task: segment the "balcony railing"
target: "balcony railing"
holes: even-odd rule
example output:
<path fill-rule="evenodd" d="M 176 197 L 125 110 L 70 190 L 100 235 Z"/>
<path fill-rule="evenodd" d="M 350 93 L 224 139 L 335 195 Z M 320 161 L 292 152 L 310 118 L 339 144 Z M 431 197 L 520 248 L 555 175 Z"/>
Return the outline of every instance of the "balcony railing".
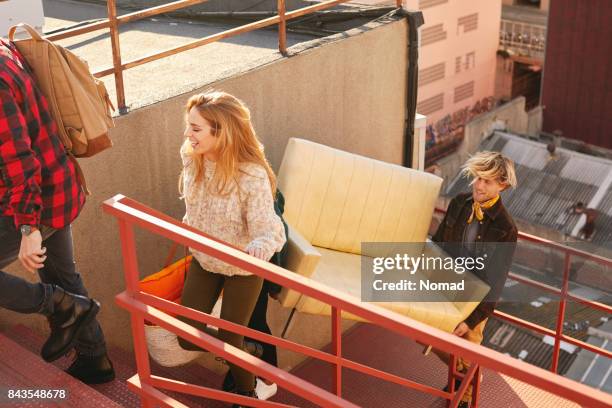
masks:
<path fill-rule="evenodd" d="M 572 257 L 579 257 L 605 267 L 612 267 L 612 259 L 593 254 L 519 231 L 519 240 L 535 243 L 541 246 L 553 249 L 562 253 L 564 258 L 562 280 L 560 289 L 511 272 L 509 274 L 509 278 L 518 282 L 541 290 L 559 297 L 559 307 L 554 330 L 544 327 L 497 310 L 493 313 L 496 317 L 532 331 L 553 337 L 554 341 L 552 358 L 550 370 L 554 373 L 558 373 L 560 351 L 562 342 L 568 343 L 608 358 L 612 358 L 612 352 L 569 336 L 563 333 L 567 301 L 573 301 L 608 314 L 612 316 L 612 306 L 573 295 L 569 293 L 570 267 Z M 436 213 L 445 214 L 444 210 L 436 208 Z"/>
<path fill-rule="evenodd" d="M 609 406 L 609 396 L 605 393 L 455 336 L 373 304 L 365 303 L 354 297 L 256 258 L 131 199 L 118 195 L 103 204 L 104 211 L 118 219 L 127 290 L 117 296 L 117 303 L 130 312 L 132 330 L 138 373 L 129 380 L 130 387 L 143 397 L 143 406 L 148 407 L 158 404 L 169 407 L 178 402 L 159 390 L 169 390 L 232 403 L 240 403 L 257 407 L 279 407 L 284 405 L 267 401 L 261 401 L 209 388 L 176 381 L 151 374 L 144 332 L 145 319 L 173 332 L 191 342 L 257 375 L 275 382 L 281 387 L 319 405 L 326 407 L 354 407 L 354 404 L 342 398 L 343 367 L 447 400 L 449 407 L 457 407 L 470 382 L 474 385 L 472 405 L 477 408 L 480 371 L 485 367 L 512 377 L 586 406 L 596 408 Z M 261 277 L 329 304 L 332 310 L 332 352 L 328 353 L 280 338 L 274 337 L 144 293 L 140 290 L 138 266 L 134 233 L 135 226 L 202 252 Z M 378 326 L 452 354 L 448 374 L 449 393 L 346 359 L 342 354 L 342 333 L 340 324 L 342 310 L 351 313 Z M 183 316 L 327 362 L 332 365 L 333 393 L 315 386 L 293 375 L 268 364 L 173 317 L 167 313 Z M 456 356 L 462 356 L 473 363 L 465 375 L 455 372 Z M 463 380 L 457 391 L 454 385 L 454 379 Z"/>
<path fill-rule="evenodd" d="M 546 38 L 546 26 L 539 25 L 502 19 L 500 30 L 500 48 L 510 50 L 518 55 L 533 58 L 541 61 L 544 59 Z"/>
<path fill-rule="evenodd" d="M 122 60 L 119 30 L 120 25 L 132 22 L 206 2 L 207 0 L 181 0 L 119 16 L 117 15 L 116 0 L 107 0 L 107 18 L 93 23 L 71 29 L 45 37 L 50 40 L 60 40 L 104 29 L 109 29 L 112 49 L 113 65 L 93 73 L 98 78 L 113 74 L 115 79 L 117 102 L 120 111 L 124 111 L 126 107 L 126 100 L 123 76 L 123 71 L 186 51 L 211 43 L 259 29 L 278 24 L 278 35 L 279 51 L 286 56 L 286 22 L 290 20 L 333 7 L 351 0 L 330 0 L 288 12 L 286 10 L 285 0 L 277 0 L 278 15 L 255 22 L 243 25 L 171 48 L 125 62 Z M 402 6 L 402 0 L 395 0 L 398 8 Z"/>

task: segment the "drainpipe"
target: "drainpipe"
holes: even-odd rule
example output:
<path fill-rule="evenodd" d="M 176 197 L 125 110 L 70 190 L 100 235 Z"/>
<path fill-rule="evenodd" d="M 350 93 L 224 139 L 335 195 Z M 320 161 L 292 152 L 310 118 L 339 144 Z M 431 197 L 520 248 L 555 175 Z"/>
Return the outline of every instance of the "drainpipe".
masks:
<path fill-rule="evenodd" d="M 418 82 L 418 48 L 419 44 L 418 37 L 418 28 L 424 24 L 424 20 L 422 12 L 418 11 L 410 11 L 403 9 L 398 9 L 397 13 L 407 18 L 409 27 L 408 34 L 408 60 L 407 85 L 407 102 L 405 116 L 404 149 L 403 166 L 413 168 L 413 146 L 415 134 L 414 130 L 417 100 Z"/>

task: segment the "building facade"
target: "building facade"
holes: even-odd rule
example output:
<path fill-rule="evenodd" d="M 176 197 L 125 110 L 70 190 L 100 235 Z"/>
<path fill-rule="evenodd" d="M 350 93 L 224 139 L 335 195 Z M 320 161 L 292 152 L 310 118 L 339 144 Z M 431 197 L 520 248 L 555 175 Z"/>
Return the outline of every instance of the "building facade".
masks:
<path fill-rule="evenodd" d="M 425 23 L 420 30 L 417 112 L 427 116 L 426 153 L 426 166 L 433 164 L 439 159 L 455 151 L 463 139 L 463 129 L 466 123 L 478 115 L 489 110 L 494 106 L 493 99 L 495 87 L 496 61 L 501 14 L 501 0 L 406 0 L 403 5 L 408 9 L 422 11 Z"/>
<path fill-rule="evenodd" d="M 612 124 L 612 88 L 610 84 L 612 61 L 610 42 L 612 35 L 612 2 L 608 0 L 577 1 L 573 0 L 552 0 L 550 4 L 546 53 L 546 65 L 544 69 L 542 94 L 543 116 L 543 130 L 550 132 L 560 131 L 563 136 L 605 148 L 612 148 L 612 138 L 610 128 Z"/>
<path fill-rule="evenodd" d="M 463 108 L 473 106 L 476 102 L 493 95 L 495 79 L 496 56 L 501 14 L 501 0 L 407 0 L 405 6 L 409 9 L 422 11 L 426 23 L 421 29 L 419 59 L 419 73 L 418 112 L 428 116 L 428 123 L 432 124 L 445 117 Z"/>

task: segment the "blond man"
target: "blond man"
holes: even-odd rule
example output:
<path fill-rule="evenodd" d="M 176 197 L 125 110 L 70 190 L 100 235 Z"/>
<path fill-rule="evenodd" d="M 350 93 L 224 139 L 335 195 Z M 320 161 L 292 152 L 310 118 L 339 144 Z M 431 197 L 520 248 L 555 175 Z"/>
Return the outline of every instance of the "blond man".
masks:
<path fill-rule="evenodd" d="M 471 193 L 460 194 L 451 200 L 444 218 L 433 236 L 432 240 L 441 244 L 450 252 L 462 252 L 456 256 L 468 254 L 475 256 L 486 255 L 485 269 L 481 271 L 473 270 L 476 274 L 491 287 L 485 298 L 465 320 L 457 325 L 453 333 L 471 342 L 481 344 L 486 321 L 492 314 L 501 294 L 511 263 L 518 231 L 512 218 L 504 206 L 500 196 L 501 192 L 517 184 L 513 161 L 498 152 L 485 151 L 476 153 L 462 167 L 462 174 L 471 178 Z M 472 391 L 470 386 L 463 396 L 459 408 L 469 408 Z M 457 360 L 457 370 L 464 374 L 471 364 L 460 357 Z M 443 361 L 448 362 L 449 356 L 438 350 L 434 351 Z"/>

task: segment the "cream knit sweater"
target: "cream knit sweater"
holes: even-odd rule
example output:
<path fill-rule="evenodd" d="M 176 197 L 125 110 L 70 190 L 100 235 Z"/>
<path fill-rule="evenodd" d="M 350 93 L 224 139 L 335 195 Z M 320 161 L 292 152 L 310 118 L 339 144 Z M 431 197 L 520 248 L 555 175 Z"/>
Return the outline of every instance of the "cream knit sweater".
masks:
<path fill-rule="evenodd" d="M 239 181 L 240 195 L 235 185 L 228 195 L 222 196 L 208 192 L 205 185 L 212 180 L 215 170 L 215 161 L 204 160 L 205 169 L 203 180 L 195 184 L 195 170 L 190 159 L 181 151 L 184 168 L 183 188 L 186 211 L 183 222 L 212 236 L 234 245 L 246 251 L 251 247 L 260 247 L 268 260 L 274 253 L 280 250 L 286 241 L 284 229 L 281 219 L 275 213 L 270 183 L 266 171 L 262 166 L 252 163 L 240 163 Z M 191 250 L 195 258 L 205 270 L 229 276 L 236 275 L 251 275 L 251 273 L 223 262 L 215 258 L 197 251 Z"/>

